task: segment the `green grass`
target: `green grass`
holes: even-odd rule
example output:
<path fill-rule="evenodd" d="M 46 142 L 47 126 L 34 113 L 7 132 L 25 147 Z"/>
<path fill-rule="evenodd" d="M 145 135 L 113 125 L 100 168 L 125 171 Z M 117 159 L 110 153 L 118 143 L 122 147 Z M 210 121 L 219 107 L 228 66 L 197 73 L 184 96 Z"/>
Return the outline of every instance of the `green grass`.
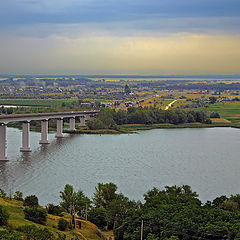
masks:
<path fill-rule="evenodd" d="M 211 105 L 207 108 L 201 108 L 201 110 L 205 110 L 206 109 L 209 113 L 214 112 L 215 112 L 219 113 L 222 118 L 225 118 L 229 120 L 234 123 L 240 123 L 240 102 L 225 102 L 221 103 L 216 103 Z"/>
<path fill-rule="evenodd" d="M 24 211 L 23 213 L 24 208 L 22 204 L 22 202 L 14 200 L 0 198 L 0 205 L 1 205 L 6 209 L 10 216 L 9 221 L 8 219 L 8 224 L 11 229 L 15 230 L 19 227 L 25 225 L 34 225 L 38 227 L 44 228 L 45 227 L 47 228 L 57 236 L 57 232 L 60 232 L 66 234 L 67 238 L 67 240 L 69 240 L 75 236 L 78 236 L 80 240 L 81 239 L 95 240 L 99 240 L 102 238 L 99 238 L 98 234 L 97 234 L 99 230 L 98 229 L 95 225 L 87 221 L 77 219 L 82 222 L 82 229 L 70 230 L 62 232 L 57 229 L 58 221 L 60 217 L 55 216 L 48 214 L 47 219 L 46 225 L 42 225 L 34 223 L 25 219 L 24 218 Z M 66 220 L 70 220 L 67 217 Z"/>

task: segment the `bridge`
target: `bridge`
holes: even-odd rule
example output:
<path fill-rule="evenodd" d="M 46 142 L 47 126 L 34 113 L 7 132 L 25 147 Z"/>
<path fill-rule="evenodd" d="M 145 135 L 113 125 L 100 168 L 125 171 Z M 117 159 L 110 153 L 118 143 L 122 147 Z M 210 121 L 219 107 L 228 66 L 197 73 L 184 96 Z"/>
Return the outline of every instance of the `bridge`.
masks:
<path fill-rule="evenodd" d="M 69 130 L 72 131 L 77 130 L 75 129 L 76 123 L 76 117 L 79 117 L 80 121 L 79 126 L 86 126 L 85 120 L 92 120 L 100 111 L 79 111 L 77 112 L 61 112 L 47 113 L 25 114 L 21 114 L 1 115 L 0 118 L 0 161 L 7 161 L 6 151 L 7 149 L 7 138 L 6 134 L 7 124 L 11 122 L 22 122 L 22 146 L 20 149 L 21 152 L 31 152 L 29 141 L 30 122 L 34 120 L 41 120 L 41 138 L 39 142 L 41 144 L 49 144 L 48 137 L 48 119 L 57 119 L 56 129 L 57 129 L 55 137 L 58 138 L 63 138 L 63 118 L 69 118 Z"/>

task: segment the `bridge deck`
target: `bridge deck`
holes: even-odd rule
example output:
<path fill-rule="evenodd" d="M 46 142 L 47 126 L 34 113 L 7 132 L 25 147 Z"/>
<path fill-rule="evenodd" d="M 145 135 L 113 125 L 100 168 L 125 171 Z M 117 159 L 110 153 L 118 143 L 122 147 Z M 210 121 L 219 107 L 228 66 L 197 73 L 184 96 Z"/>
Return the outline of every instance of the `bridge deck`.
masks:
<path fill-rule="evenodd" d="M 4 115 L 0 115 L 0 123 L 5 123 L 23 121 L 40 120 L 57 118 L 76 117 L 80 116 L 89 115 L 94 115 L 100 112 L 98 111 L 80 111 L 76 112 L 61 112 L 47 113 L 43 113 L 25 114 L 14 114 Z"/>

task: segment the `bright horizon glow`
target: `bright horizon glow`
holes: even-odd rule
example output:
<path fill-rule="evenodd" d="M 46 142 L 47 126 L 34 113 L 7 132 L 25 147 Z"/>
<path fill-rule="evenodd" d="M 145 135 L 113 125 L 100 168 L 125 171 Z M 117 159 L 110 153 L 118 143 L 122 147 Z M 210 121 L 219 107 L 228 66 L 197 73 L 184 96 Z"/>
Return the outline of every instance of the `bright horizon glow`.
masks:
<path fill-rule="evenodd" d="M 152 0 L 148 2 L 141 0 L 132 0 L 131 2 L 124 0 L 115 1 L 111 0 L 102 1 L 92 0 L 54 0 L 50 1 L 44 0 L 14 0 L 10 1 L 0 0 L 0 74 L 50 74 L 54 75 L 73 74 L 89 75 L 94 74 L 170 75 L 175 74 L 239 74 L 240 52 L 240 5 L 239 0 L 214 0 L 210 1 L 202 0 Z"/>

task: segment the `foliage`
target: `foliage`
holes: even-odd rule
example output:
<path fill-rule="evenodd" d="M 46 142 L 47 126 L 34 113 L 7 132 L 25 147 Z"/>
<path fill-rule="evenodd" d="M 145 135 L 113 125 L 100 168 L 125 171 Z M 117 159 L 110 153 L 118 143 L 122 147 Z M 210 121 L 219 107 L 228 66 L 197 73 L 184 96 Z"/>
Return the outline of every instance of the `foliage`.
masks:
<path fill-rule="evenodd" d="M 69 226 L 69 222 L 66 220 L 62 218 L 60 218 L 58 222 L 58 229 L 61 231 L 66 231 L 64 230 L 68 229 Z"/>
<path fill-rule="evenodd" d="M 87 124 L 88 128 L 92 130 L 101 129 L 113 129 L 117 130 L 118 128 L 116 123 L 113 118 L 113 110 L 109 109 L 102 108 L 100 112 L 97 116 L 93 121 L 88 121 Z"/>
<path fill-rule="evenodd" d="M 23 240 L 22 235 L 21 233 L 14 231 L 6 229 L 0 229 L 0 240 Z"/>
<path fill-rule="evenodd" d="M 47 211 L 45 209 L 41 209 L 34 207 L 32 208 L 26 208 L 24 209 L 25 219 L 29 220 L 33 222 L 41 224 L 45 224 L 47 219 Z"/>
<path fill-rule="evenodd" d="M 51 214 L 57 216 L 62 216 L 62 212 L 61 208 L 57 205 L 52 204 L 48 204 L 46 208 L 48 212 L 48 214 Z"/>
<path fill-rule="evenodd" d="M 182 239 L 186 240 L 195 239 L 237 239 L 240 229 L 240 213 L 236 211 L 227 211 L 209 204 L 203 206 L 198 198 L 196 193 L 192 191 L 189 186 L 184 185 L 180 187 L 175 186 L 169 187 L 165 187 L 165 190 L 159 190 L 155 188 L 148 192 L 144 195 L 145 203 L 141 206 L 128 213 L 124 220 L 117 225 L 115 232 L 116 240 L 135 239 L 139 238 L 140 232 L 141 221 L 144 220 L 144 238 L 151 239 Z M 214 204 L 220 206 L 221 204 L 216 200 Z"/>
<path fill-rule="evenodd" d="M 19 201 L 23 201 L 23 193 L 19 191 L 16 191 L 14 195 L 14 199 Z"/>
<path fill-rule="evenodd" d="M 38 206 L 38 199 L 35 195 L 32 195 L 28 196 L 24 199 L 23 206 L 36 207 Z"/>
<path fill-rule="evenodd" d="M 94 205 L 98 208 L 103 207 L 103 208 L 107 208 L 111 201 L 112 202 L 115 198 L 116 200 L 117 192 L 116 194 L 117 186 L 113 183 L 108 183 L 104 184 L 102 183 L 98 183 L 97 187 L 95 188 L 96 192 L 94 194 L 93 201 Z"/>
<path fill-rule="evenodd" d="M 98 227 L 103 229 L 103 228 L 107 226 L 108 221 L 107 210 L 102 207 L 98 208 L 92 208 L 89 213 L 88 220 L 98 226 Z"/>
<path fill-rule="evenodd" d="M 213 112 L 210 114 L 210 118 L 220 118 L 220 117 L 219 113 L 215 112 Z"/>
<path fill-rule="evenodd" d="M 0 226 L 6 226 L 8 223 L 9 215 L 3 206 L 0 205 Z"/>
<path fill-rule="evenodd" d="M 6 198 L 7 195 L 4 190 L 0 189 L 0 197 L 2 198 Z"/>
<path fill-rule="evenodd" d="M 90 200 L 84 195 L 82 191 L 74 192 L 73 186 L 66 184 L 63 192 L 60 192 L 60 197 L 62 200 L 60 204 L 60 205 L 67 213 L 71 214 L 73 224 L 75 221 L 75 213 L 77 213 L 81 216 L 86 212 L 84 211 L 87 204 L 90 204 Z"/>
<path fill-rule="evenodd" d="M 117 111 L 110 109 L 101 109 L 100 113 L 97 116 L 94 120 L 87 123 L 88 128 L 92 130 L 101 129 L 118 129 L 117 125 L 128 124 L 158 124 L 163 123 L 180 124 L 196 122 L 203 123 L 211 124 L 211 120 L 207 116 L 205 112 L 201 111 L 193 111 L 195 110 L 186 111 L 178 109 L 168 110 L 162 110 L 157 108 L 151 107 L 139 108 L 129 107 L 127 112 L 122 110 Z"/>
<path fill-rule="evenodd" d="M 55 238 L 53 233 L 47 228 L 43 228 L 37 227 L 34 225 L 26 225 L 22 226 L 17 229 L 19 232 L 23 232 L 27 237 L 27 239 L 34 240 L 46 240 L 46 239 L 50 240 L 54 240 Z"/>

